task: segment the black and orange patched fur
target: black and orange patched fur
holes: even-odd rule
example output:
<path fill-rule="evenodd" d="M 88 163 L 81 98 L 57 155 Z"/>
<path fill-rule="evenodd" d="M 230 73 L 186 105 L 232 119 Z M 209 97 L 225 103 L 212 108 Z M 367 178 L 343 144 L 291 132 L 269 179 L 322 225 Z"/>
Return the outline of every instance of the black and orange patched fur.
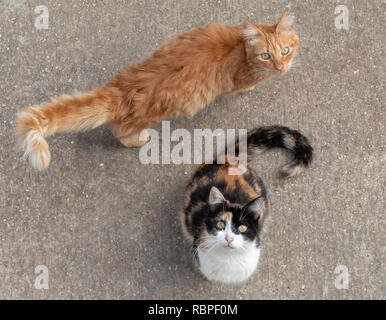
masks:
<path fill-rule="evenodd" d="M 183 209 L 181 213 L 182 226 L 188 238 L 192 240 L 195 257 L 200 270 L 207 279 L 227 283 L 239 283 L 247 280 L 257 267 L 260 251 L 260 233 L 263 222 L 268 212 L 268 203 L 267 192 L 261 179 L 248 167 L 242 175 L 229 175 L 229 168 L 236 165 L 227 161 L 219 163 L 215 160 L 213 164 L 202 164 L 194 174 L 191 181 L 187 187 Z M 303 167 L 308 166 L 312 159 L 313 149 L 309 143 L 307 138 L 297 131 L 282 126 L 274 126 L 255 129 L 249 132 L 247 137 L 248 151 L 262 148 L 267 149 L 276 147 L 290 150 L 294 158 L 284 166 L 281 173 L 286 177 L 300 173 Z M 236 155 L 238 151 L 238 145 L 236 145 Z"/>
<path fill-rule="evenodd" d="M 32 166 L 40 170 L 48 167 L 51 157 L 45 138 L 57 132 L 77 131 L 95 128 L 105 123 L 110 123 L 115 137 L 125 146 L 130 147 L 140 146 L 146 143 L 146 134 L 142 134 L 145 140 L 140 140 L 140 133 L 167 117 L 194 114 L 214 100 L 216 96 L 251 89 L 255 84 L 275 75 L 284 74 L 290 67 L 299 45 L 298 37 L 293 27 L 292 17 L 286 12 L 276 24 L 255 24 L 247 23 L 243 26 L 231 26 L 223 24 L 213 24 L 184 33 L 159 48 L 149 59 L 119 72 L 117 76 L 103 87 L 84 94 L 61 97 L 37 107 L 30 107 L 23 110 L 18 114 L 18 138 L 20 146 Z"/>

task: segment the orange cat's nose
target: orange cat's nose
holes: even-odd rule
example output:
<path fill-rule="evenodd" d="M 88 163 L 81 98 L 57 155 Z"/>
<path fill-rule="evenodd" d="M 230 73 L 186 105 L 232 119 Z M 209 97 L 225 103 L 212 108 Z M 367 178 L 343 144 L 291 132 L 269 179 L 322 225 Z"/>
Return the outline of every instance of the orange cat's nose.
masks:
<path fill-rule="evenodd" d="M 284 65 L 280 64 L 282 65 L 277 65 L 275 66 L 276 70 L 279 70 L 277 71 L 282 72 L 284 69 Z"/>

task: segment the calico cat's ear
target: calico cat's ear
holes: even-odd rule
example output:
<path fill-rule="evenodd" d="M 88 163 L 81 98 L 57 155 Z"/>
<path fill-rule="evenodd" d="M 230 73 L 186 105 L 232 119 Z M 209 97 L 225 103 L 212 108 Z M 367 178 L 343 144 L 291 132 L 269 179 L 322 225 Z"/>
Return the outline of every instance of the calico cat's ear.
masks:
<path fill-rule="evenodd" d="M 245 211 L 248 211 L 253 214 L 253 216 L 254 220 L 258 220 L 261 218 L 261 214 L 265 205 L 265 201 L 264 197 L 258 197 L 247 204 L 244 208 Z"/>
<path fill-rule="evenodd" d="M 243 28 L 243 35 L 245 42 L 248 46 L 252 46 L 256 44 L 259 40 L 261 35 L 260 32 L 260 30 L 254 25 L 248 22 L 245 22 Z"/>
<path fill-rule="evenodd" d="M 216 205 L 220 204 L 223 204 L 225 201 L 225 199 L 221 192 L 215 187 L 213 186 L 210 191 L 209 198 L 208 202 L 212 210 Z"/>
<path fill-rule="evenodd" d="M 280 19 L 276 27 L 276 32 L 281 33 L 287 34 L 292 32 L 294 30 L 293 27 L 294 16 L 289 13 L 290 12 L 285 12 Z"/>

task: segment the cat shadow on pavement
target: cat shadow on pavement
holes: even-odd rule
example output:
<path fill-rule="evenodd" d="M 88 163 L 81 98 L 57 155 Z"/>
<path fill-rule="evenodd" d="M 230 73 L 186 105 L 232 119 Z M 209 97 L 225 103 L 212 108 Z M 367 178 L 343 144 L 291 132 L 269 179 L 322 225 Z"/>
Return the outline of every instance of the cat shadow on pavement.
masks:
<path fill-rule="evenodd" d="M 80 150 L 89 150 L 90 153 L 99 148 L 103 148 L 105 150 L 110 151 L 122 149 L 126 148 L 113 136 L 110 127 L 105 125 L 95 129 L 77 133 L 73 137 L 74 143 L 74 147 Z"/>

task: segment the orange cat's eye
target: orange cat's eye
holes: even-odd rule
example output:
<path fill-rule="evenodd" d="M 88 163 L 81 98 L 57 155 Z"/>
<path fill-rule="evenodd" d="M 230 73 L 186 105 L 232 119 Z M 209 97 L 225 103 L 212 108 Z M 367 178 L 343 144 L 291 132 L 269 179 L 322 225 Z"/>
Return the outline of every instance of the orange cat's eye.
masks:
<path fill-rule="evenodd" d="M 263 60 L 267 60 L 271 59 L 271 55 L 268 53 L 263 53 L 260 55 Z"/>
<path fill-rule="evenodd" d="M 290 51 L 288 47 L 286 47 L 282 49 L 281 54 L 283 55 L 287 55 L 289 52 Z"/>

